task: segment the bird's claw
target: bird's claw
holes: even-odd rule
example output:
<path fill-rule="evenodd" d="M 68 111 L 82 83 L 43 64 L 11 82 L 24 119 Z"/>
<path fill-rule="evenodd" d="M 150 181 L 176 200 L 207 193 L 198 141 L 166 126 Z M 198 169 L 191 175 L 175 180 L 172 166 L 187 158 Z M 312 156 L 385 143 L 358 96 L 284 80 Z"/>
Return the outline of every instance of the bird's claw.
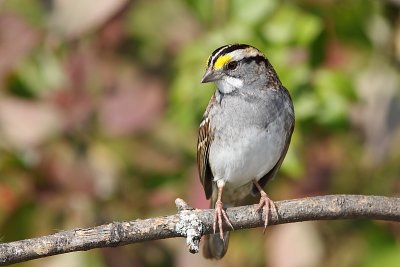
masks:
<path fill-rule="evenodd" d="M 224 240 L 223 229 L 223 218 L 229 226 L 234 230 L 234 229 L 224 209 L 223 210 L 223 205 L 222 201 L 217 201 L 215 205 L 214 222 L 213 226 L 214 234 L 216 233 L 217 224 L 218 222 L 219 233 L 221 240 L 225 241 Z"/>
<path fill-rule="evenodd" d="M 260 211 L 262 208 L 265 215 L 264 228 L 263 232 L 265 233 L 267 225 L 268 225 L 269 219 L 270 210 L 272 209 L 275 214 L 277 214 L 277 210 L 275 205 L 274 203 L 263 190 L 260 192 L 261 196 L 260 201 L 258 206 L 257 211 Z"/>

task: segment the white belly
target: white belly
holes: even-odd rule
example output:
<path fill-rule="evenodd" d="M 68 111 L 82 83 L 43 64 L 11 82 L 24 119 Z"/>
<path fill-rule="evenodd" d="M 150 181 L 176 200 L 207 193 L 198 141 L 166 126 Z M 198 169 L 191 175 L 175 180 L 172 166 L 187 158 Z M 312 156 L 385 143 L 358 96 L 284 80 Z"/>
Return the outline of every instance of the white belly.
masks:
<path fill-rule="evenodd" d="M 221 179 L 225 181 L 227 186 L 235 188 L 245 184 L 255 179 L 258 180 L 273 168 L 278 161 L 283 150 L 285 141 L 282 127 L 278 125 L 269 125 L 268 130 L 254 127 L 250 127 L 242 131 L 238 134 L 229 136 L 225 136 L 224 141 L 219 140 L 219 138 L 215 139 L 210 148 L 209 160 L 211 169 L 214 176 L 214 181 Z M 276 132 L 272 136 L 271 132 Z"/>

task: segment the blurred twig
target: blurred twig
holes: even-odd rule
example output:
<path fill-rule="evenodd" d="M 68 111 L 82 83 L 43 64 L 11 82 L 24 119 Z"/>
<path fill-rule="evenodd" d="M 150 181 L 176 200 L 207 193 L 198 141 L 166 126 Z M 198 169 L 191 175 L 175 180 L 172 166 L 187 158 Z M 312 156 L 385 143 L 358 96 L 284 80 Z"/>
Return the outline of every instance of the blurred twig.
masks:
<path fill-rule="evenodd" d="M 6 265 L 69 252 L 87 250 L 95 248 L 120 246 L 133 243 L 183 236 L 191 230 L 186 227 L 200 227 L 201 235 L 212 234 L 213 210 L 199 210 L 190 208 L 181 200 L 177 200 L 179 214 L 154 218 L 124 222 L 115 222 L 91 228 L 64 231 L 51 235 L 30 239 L 0 244 L 0 265 Z M 396 221 L 400 221 L 400 198 L 376 196 L 350 195 L 329 195 L 299 199 L 280 201 L 275 202 L 279 217 L 272 213 L 268 223 L 272 225 L 304 221 L 319 220 L 353 219 L 357 218 Z M 262 214 L 256 210 L 257 205 L 228 208 L 227 213 L 235 229 L 251 228 L 263 226 Z M 192 248 L 189 248 L 193 252 L 198 252 Z M 184 226 L 189 222 L 191 226 Z"/>

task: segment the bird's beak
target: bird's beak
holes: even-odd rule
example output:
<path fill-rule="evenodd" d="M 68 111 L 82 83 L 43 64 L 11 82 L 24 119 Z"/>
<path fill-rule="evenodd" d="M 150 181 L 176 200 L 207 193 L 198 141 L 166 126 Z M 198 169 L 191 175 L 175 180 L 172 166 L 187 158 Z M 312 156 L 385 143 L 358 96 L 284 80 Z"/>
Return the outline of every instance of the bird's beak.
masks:
<path fill-rule="evenodd" d="M 207 69 L 201 80 L 201 83 L 206 83 L 215 81 L 220 79 L 221 77 L 221 73 L 218 71 L 211 69 Z"/>

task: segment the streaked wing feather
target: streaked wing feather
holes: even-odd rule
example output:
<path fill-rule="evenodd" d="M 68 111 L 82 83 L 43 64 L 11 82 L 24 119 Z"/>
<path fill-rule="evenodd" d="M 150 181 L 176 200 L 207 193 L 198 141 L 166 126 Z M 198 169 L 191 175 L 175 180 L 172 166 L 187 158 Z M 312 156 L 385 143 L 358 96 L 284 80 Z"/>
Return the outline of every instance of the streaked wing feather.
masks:
<path fill-rule="evenodd" d="M 198 134 L 197 151 L 197 163 L 199 174 L 200 179 L 205 191 L 206 197 L 208 199 L 212 196 L 212 184 L 213 176 L 208 161 L 209 149 L 212 138 L 210 131 L 210 119 L 207 117 L 205 117 L 200 125 Z"/>

